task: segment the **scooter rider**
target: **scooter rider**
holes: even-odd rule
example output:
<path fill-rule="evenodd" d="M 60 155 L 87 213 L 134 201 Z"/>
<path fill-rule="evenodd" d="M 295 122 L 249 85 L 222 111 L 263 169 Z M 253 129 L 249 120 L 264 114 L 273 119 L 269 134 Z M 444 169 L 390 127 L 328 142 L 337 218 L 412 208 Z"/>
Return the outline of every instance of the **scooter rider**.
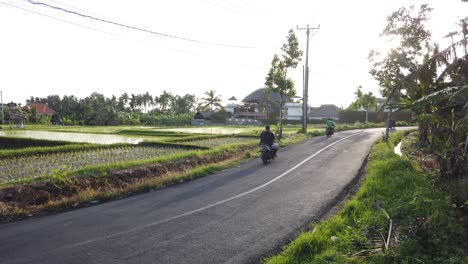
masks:
<path fill-rule="evenodd" d="M 277 157 L 277 153 L 276 155 L 278 145 L 275 141 L 276 139 L 275 135 L 270 131 L 270 126 L 266 124 L 265 129 L 260 135 L 260 141 L 259 145 L 260 145 L 264 144 L 269 146 L 273 149 L 273 153 L 275 157 Z"/>
<path fill-rule="evenodd" d="M 333 118 L 328 118 L 326 121 L 327 131 L 329 128 L 332 132 L 333 134 L 334 132 L 335 124 L 332 119 Z"/>

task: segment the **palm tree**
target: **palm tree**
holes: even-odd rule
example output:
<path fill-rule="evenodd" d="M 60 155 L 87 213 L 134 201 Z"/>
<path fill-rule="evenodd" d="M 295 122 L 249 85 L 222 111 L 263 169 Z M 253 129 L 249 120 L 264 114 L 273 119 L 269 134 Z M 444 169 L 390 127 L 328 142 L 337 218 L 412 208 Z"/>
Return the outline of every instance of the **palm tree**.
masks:
<path fill-rule="evenodd" d="M 124 93 L 120 96 L 119 100 L 122 101 L 123 105 L 126 106 L 129 100 L 129 97 L 126 91 L 125 93 Z"/>
<path fill-rule="evenodd" d="M 141 95 L 141 102 L 144 107 L 146 114 L 147 112 L 147 106 L 153 104 L 153 99 L 151 95 L 150 96 L 149 92 L 145 92 L 147 93 Z"/>
<path fill-rule="evenodd" d="M 159 97 L 159 98 L 158 102 L 161 108 L 161 112 L 165 112 L 166 111 L 168 106 L 169 106 L 172 99 L 171 98 L 173 97 L 171 93 L 169 93 L 164 90 L 162 94 Z"/>
<path fill-rule="evenodd" d="M 134 111 L 136 106 L 137 106 L 137 96 L 136 96 L 133 94 L 131 94 L 131 96 L 129 100 L 129 105 L 132 111 Z"/>
<path fill-rule="evenodd" d="M 205 91 L 206 98 L 201 98 L 201 100 L 205 102 L 201 103 L 203 104 L 203 110 L 205 110 L 209 107 L 211 111 L 213 111 L 213 107 L 215 107 L 215 109 L 220 108 L 222 108 L 220 96 L 217 96 L 215 90 L 210 90 L 206 92 Z"/>

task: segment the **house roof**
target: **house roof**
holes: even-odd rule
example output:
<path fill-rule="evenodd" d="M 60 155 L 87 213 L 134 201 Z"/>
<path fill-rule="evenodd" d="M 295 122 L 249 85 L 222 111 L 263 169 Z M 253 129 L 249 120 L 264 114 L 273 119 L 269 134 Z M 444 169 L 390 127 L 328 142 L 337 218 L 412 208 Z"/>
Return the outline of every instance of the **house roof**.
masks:
<path fill-rule="evenodd" d="M 273 101 L 279 102 L 280 100 L 280 94 L 276 92 L 271 92 L 271 90 L 267 88 L 262 88 L 256 90 L 247 96 L 242 100 L 242 102 L 247 103 L 257 103 L 267 96 L 269 93 L 269 99 Z"/>
<path fill-rule="evenodd" d="M 207 112 L 203 111 L 199 111 L 195 114 L 194 118 L 197 119 L 211 119 L 211 117 L 214 112 Z"/>
<path fill-rule="evenodd" d="M 322 105 L 318 108 L 310 112 L 309 117 L 316 118 L 338 118 L 339 116 L 339 110 L 340 110 L 336 105 L 330 104 L 324 104 L 326 105 Z"/>
<path fill-rule="evenodd" d="M 233 96 L 227 100 L 233 101 L 237 101 L 238 99 Z"/>
<path fill-rule="evenodd" d="M 36 109 L 37 113 L 40 114 L 51 115 L 56 113 L 53 109 L 49 108 L 48 105 L 41 103 L 29 103 L 28 102 L 27 107 L 31 108 Z"/>

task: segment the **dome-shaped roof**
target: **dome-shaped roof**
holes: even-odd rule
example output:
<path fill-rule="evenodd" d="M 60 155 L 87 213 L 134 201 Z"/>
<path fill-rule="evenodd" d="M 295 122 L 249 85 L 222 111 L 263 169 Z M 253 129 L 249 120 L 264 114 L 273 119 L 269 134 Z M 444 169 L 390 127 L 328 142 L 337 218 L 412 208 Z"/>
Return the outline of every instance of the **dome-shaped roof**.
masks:
<path fill-rule="evenodd" d="M 280 101 L 280 94 L 277 92 L 272 92 L 271 89 L 266 88 L 262 88 L 256 90 L 247 96 L 242 100 L 242 102 L 247 103 L 257 103 L 262 99 L 267 97 L 268 95 L 270 100 L 278 102 Z"/>

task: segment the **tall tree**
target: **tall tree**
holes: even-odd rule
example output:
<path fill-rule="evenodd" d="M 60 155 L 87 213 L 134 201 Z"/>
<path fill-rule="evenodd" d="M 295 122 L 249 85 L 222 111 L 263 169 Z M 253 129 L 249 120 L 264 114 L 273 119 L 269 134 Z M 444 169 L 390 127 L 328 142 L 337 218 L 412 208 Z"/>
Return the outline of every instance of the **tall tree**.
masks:
<path fill-rule="evenodd" d="M 153 103 L 153 97 L 148 93 L 150 92 L 146 92 L 146 93 L 141 95 L 141 100 L 143 107 L 144 105 L 145 113 L 147 113 L 147 106 L 152 105 Z"/>
<path fill-rule="evenodd" d="M 358 108 L 362 107 L 366 112 L 365 122 L 367 125 L 368 121 L 368 113 L 370 109 L 374 109 L 377 105 L 376 98 L 371 91 L 366 94 L 362 92 L 362 86 L 358 86 L 358 88 L 356 92 L 355 93 L 356 97 L 356 101 L 352 103 L 352 106 L 354 106 Z"/>
<path fill-rule="evenodd" d="M 122 111 L 124 111 L 129 101 L 129 97 L 127 93 L 126 92 L 124 93 L 120 96 L 118 100 L 119 102 L 119 106 Z"/>
<path fill-rule="evenodd" d="M 196 97 L 193 95 L 187 94 L 183 96 L 181 96 L 177 95 L 173 97 L 173 99 L 171 103 L 171 109 L 174 114 L 185 114 L 193 112 L 196 107 Z"/>
<path fill-rule="evenodd" d="M 202 98 L 201 98 L 204 111 L 205 110 L 209 108 L 213 113 L 214 108 L 215 109 L 222 108 L 220 96 L 216 95 L 216 91 L 214 90 L 210 90 L 205 92 L 206 97 Z"/>
<path fill-rule="evenodd" d="M 159 100 L 158 100 L 160 107 L 160 111 L 162 112 L 166 112 L 168 109 L 172 100 L 173 95 L 172 94 L 167 92 L 164 90 L 162 94 L 159 96 Z"/>
<path fill-rule="evenodd" d="M 279 102 L 275 102 L 277 101 L 271 99 L 271 95 L 272 93 L 271 89 L 265 89 L 263 94 L 260 98 L 258 103 L 259 111 L 259 112 L 263 112 L 266 113 L 266 122 L 270 123 L 274 123 L 278 121 L 279 111 Z"/>
<path fill-rule="evenodd" d="M 295 93 L 294 81 L 287 76 L 288 69 L 292 68 L 296 68 L 304 53 L 299 48 L 298 40 L 293 30 L 290 30 L 287 37 L 287 42 L 283 45 L 281 49 L 283 53 L 281 58 L 275 54 L 271 64 L 271 67 L 267 75 L 265 85 L 273 91 L 280 93 L 280 101 L 279 105 L 280 109 L 280 116 L 279 139 L 282 135 L 283 119 L 283 106 L 285 97 L 294 97 Z"/>
<path fill-rule="evenodd" d="M 382 88 L 380 93 L 385 97 L 396 102 L 399 100 L 398 96 L 400 91 L 406 101 L 411 102 L 416 100 L 433 92 L 436 86 L 435 81 L 436 64 L 432 64 L 430 69 L 424 75 L 419 75 L 417 79 L 405 79 L 405 76 L 414 71 L 428 59 L 430 54 L 434 52 L 434 48 L 431 44 L 431 33 L 426 27 L 428 16 L 432 9 L 425 5 L 421 5 L 417 11 L 413 5 L 408 8 L 403 7 L 391 14 L 387 19 L 387 25 L 383 31 L 382 36 L 391 39 L 399 41 L 399 45 L 393 49 L 382 59 L 379 53 L 372 50 L 369 56 L 369 60 L 373 63 L 373 67 L 370 72 L 379 83 Z M 423 119 L 419 122 L 420 142 L 424 143 L 428 142 L 428 125 Z M 431 112 L 430 106 L 422 111 L 426 113 Z"/>
<path fill-rule="evenodd" d="M 129 100 L 129 104 L 131 111 L 134 111 L 137 106 L 137 97 L 136 95 L 132 93 Z"/>

